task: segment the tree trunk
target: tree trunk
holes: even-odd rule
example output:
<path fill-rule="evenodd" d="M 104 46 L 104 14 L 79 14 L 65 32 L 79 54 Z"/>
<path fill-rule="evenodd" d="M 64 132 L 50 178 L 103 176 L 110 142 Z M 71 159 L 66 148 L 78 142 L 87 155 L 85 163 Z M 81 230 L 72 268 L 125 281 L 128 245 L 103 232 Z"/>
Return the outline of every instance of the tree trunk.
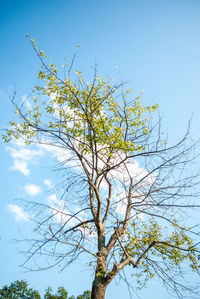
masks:
<path fill-rule="evenodd" d="M 92 290 L 91 299 L 104 299 L 105 297 L 106 285 L 102 284 L 103 283 L 98 283 L 94 280 L 92 287 Z"/>

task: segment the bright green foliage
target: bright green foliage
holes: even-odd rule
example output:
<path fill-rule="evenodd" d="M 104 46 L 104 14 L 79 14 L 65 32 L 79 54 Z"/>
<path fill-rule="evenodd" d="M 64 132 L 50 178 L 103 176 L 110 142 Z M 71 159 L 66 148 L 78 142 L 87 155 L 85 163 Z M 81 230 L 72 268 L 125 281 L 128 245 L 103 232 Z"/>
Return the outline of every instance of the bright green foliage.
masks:
<path fill-rule="evenodd" d="M 125 153 L 139 152 L 145 149 L 144 145 L 140 145 L 133 140 L 139 134 L 149 135 L 149 130 L 148 126 L 150 114 L 148 113 L 154 112 L 158 105 L 144 107 L 141 102 L 141 95 L 133 99 L 129 96 L 130 90 L 123 91 L 123 104 L 121 107 L 116 99 L 119 94 L 120 86 L 114 86 L 110 82 L 99 76 L 95 76 L 92 83 L 85 83 L 81 72 L 75 71 L 77 78 L 72 81 L 69 76 L 62 80 L 58 76 L 58 70 L 54 64 L 50 63 L 44 67 L 44 64 L 38 74 L 38 78 L 42 81 L 42 85 L 37 85 L 34 90 L 35 94 L 33 97 L 33 108 L 26 110 L 25 116 L 17 106 L 16 113 L 21 120 L 19 123 L 11 121 L 10 123 L 11 127 L 3 138 L 7 142 L 12 138 L 25 138 L 26 143 L 28 144 L 37 137 L 39 128 L 44 130 L 44 125 L 43 121 L 45 121 L 45 129 L 54 132 L 59 131 L 60 135 L 66 136 L 79 141 L 79 149 L 82 154 L 91 152 L 91 141 L 94 140 L 100 146 L 108 146 L 102 151 L 111 157 L 114 152 L 119 150 Z M 41 51 L 37 49 L 35 42 L 31 40 L 39 57 L 42 56 Z"/>
<path fill-rule="evenodd" d="M 8 286 L 7 285 L 0 289 L 0 298 L 5 299 L 39 299 L 41 298 L 38 292 L 38 291 L 35 290 L 31 288 L 28 288 L 28 286 L 27 282 L 23 281 L 18 281 L 18 280 L 12 283 Z"/>
<path fill-rule="evenodd" d="M 183 227 L 179 227 L 176 220 L 174 219 L 171 224 L 171 226 L 167 231 L 167 228 L 161 226 L 153 220 L 143 221 L 138 218 L 134 224 L 132 224 L 130 229 L 131 233 L 128 232 L 126 242 L 125 248 L 128 254 L 136 261 L 141 260 L 138 266 L 139 275 L 137 272 L 136 276 L 139 278 L 145 273 L 146 275 L 146 280 L 155 276 L 155 272 L 149 264 L 148 258 L 152 259 L 156 258 L 156 260 L 161 262 L 167 261 L 167 266 L 163 271 L 168 272 L 168 268 L 178 266 L 184 261 L 188 262 L 193 271 L 199 271 L 200 265 L 200 255 L 194 246 L 194 242 L 191 237 L 189 237 L 190 228 Z M 140 282 L 138 279 L 138 283 L 140 284 Z"/>

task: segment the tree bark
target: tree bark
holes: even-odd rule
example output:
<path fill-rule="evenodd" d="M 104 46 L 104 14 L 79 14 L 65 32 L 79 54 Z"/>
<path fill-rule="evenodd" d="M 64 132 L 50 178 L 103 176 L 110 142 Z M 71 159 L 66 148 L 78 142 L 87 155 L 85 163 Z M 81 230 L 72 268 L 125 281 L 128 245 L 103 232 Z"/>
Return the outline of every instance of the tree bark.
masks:
<path fill-rule="evenodd" d="M 92 286 L 92 290 L 91 299 L 104 299 L 105 297 L 106 285 L 99 282 L 98 284 L 94 279 L 94 281 Z"/>

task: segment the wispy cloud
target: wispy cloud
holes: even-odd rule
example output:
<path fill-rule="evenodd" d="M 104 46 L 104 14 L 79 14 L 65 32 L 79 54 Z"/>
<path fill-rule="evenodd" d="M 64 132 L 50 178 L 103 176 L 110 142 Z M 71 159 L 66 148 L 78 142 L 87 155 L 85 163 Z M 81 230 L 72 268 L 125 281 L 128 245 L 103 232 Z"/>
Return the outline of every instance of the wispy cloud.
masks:
<path fill-rule="evenodd" d="M 6 147 L 6 149 L 10 152 L 11 156 L 15 159 L 20 159 L 28 161 L 32 160 L 35 156 L 41 156 L 45 153 L 41 150 L 33 150 L 26 148 L 22 147 L 16 148 L 18 149 L 11 147 Z"/>
<path fill-rule="evenodd" d="M 76 221 L 77 223 L 77 219 L 73 217 L 72 216 L 70 212 L 66 209 L 66 202 L 63 200 L 57 198 L 56 194 L 51 194 L 51 195 L 47 197 L 47 201 L 50 207 L 50 209 L 52 213 L 54 216 L 54 218 L 58 223 L 63 224 L 65 223 L 69 225 L 69 226 L 73 226 Z"/>
<path fill-rule="evenodd" d="M 59 144 L 55 145 L 57 144 L 52 145 L 50 140 L 43 140 L 43 143 L 38 145 L 41 149 L 46 151 L 47 152 L 51 154 L 56 158 L 58 162 L 63 162 L 72 159 L 72 156 L 70 151 L 63 147 L 62 148 Z"/>
<path fill-rule="evenodd" d="M 13 170 L 17 170 L 19 171 L 26 176 L 28 176 L 30 174 L 30 170 L 29 169 L 26 161 L 15 159 L 13 163 L 14 163 L 12 167 L 9 169 Z"/>
<path fill-rule="evenodd" d="M 48 179 L 46 179 L 45 178 L 44 183 L 48 188 L 53 188 L 54 187 L 52 181 Z"/>
<path fill-rule="evenodd" d="M 66 207 L 66 202 L 64 200 L 60 199 L 57 198 L 56 194 L 50 194 L 52 195 L 48 196 L 47 201 L 51 206 L 52 204 L 56 206 L 58 208 L 65 209 Z"/>
<path fill-rule="evenodd" d="M 33 184 L 29 184 L 25 186 L 24 189 L 28 195 L 32 196 L 36 196 L 37 195 L 41 192 L 41 188 L 38 186 Z"/>
<path fill-rule="evenodd" d="M 28 166 L 29 166 L 30 163 L 34 163 L 34 158 L 37 157 L 42 156 L 44 155 L 44 151 L 41 149 L 36 149 L 26 148 L 23 141 L 21 140 L 17 140 L 11 144 L 13 145 L 11 146 L 7 146 L 6 149 L 10 154 L 13 159 L 13 164 L 10 169 L 19 171 L 26 176 L 30 174 L 30 170 Z"/>
<path fill-rule="evenodd" d="M 16 222 L 17 221 L 27 221 L 29 219 L 28 214 L 18 205 L 14 204 L 10 204 L 8 205 L 7 206 L 7 210 L 14 214 Z"/>

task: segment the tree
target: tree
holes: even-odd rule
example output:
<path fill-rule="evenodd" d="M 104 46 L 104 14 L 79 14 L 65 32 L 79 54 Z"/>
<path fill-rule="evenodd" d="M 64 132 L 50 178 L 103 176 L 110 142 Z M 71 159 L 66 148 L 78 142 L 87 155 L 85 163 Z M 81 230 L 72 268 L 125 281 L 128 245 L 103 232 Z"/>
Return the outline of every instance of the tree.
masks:
<path fill-rule="evenodd" d="M 27 282 L 18 280 L 8 285 L 10 286 L 5 285 L 1 290 L 0 288 L 0 298 L 5 299 L 39 299 L 41 298 L 38 292 L 38 291 L 35 290 L 31 288 L 28 288 L 28 286 Z"/>
<path fill-rule="evenodd" d="M 52 292 L 52 288 L 50 287 L 48 287 L 44 295 L 44 299 L 75 299 L 75 297 L 73 295 L 69 297 L 68 298 L 68 293 L 65 289 L 64 287 L 59 287 L 56 294 L 53 294 Z M 91 292 L 89 291 L 84 291 L 84 293 L 83 294 L 76 297 L 78 299 L 91 299 Z"/>
<path fill-rule="evenodd" d="M 10 127 L 3 137 L 5 142 L 15 139 L 23 139 L 27 145 L 35 143 L 39 145 L 62 151 L 62 158 L 57 166 L 64 176 L 63 185 L 64 191 L 61 199 L 57 206 L 40 203 L 29 203 L 29 207 L 36 211 L 36 230 L 40 237 L 33 240 L 26 260 L 26 264 L 35 256 L 48 258 L 48 266 L 63 264 L 63 269 L 83 254 L 88 255 L 89 263 L 94 270 L 91 299 L 104 299 L 107 285 L 118 275 L 123 275 L 123 270 L 126 266 L 132 267 L 136 281 L 141 288 L 155 275 L 161 279 L 166 287 L 180 298 L 185 291 L 198 296 L 198 289 L 196 285 L 186 284 L 185 269 L 198 273 L 200 252 L 197 227 L 185 226 L 185 212 L 200 206 L 196 202 L 198 195 L 196 188 L 199 182 L 199 176 L 192 167 L 198 142 L 190 142 L 189 129 L 181 140 L 173 146 L 162 134 L 160 117 L 153 122 L 153 116 L 158 108 L 158 104 L 146 106 L 142 105 L 142 94 L 135 98 L 125 84 L 116 84 L 99 76 L 95 66 L 92 82 L 85 82 L 81 71 L 72 72 L 74 57 L 65 75 L 67 66 L 64 66 L 64 79 L 59 75 L 59 71 L 53 62 L 46 63 L 47 56 L 37 46 L 34 39 L 30 39 L 33 48 L 42 63 L 38 76 L 42 83 L 35 87 L 31 107 L 17 104 L 14 96 L 12 101 L 19 121 L 10 121 Z"/>
<path fill-rule="evenodd" d="M 51 287 L 48 287 L 45 293 L 44 298 L 45 299 L 59 299 L 59 298 L 63 299 L 67 299 L 68 297 L 68 293 L 63 287 L 59 287 L 57 293 L 58 294 L 52 294 L 52 290 Z M 70 299 L 72 297 L 68 298 Z"/>
<path fill-rule="evenodd" d="M 84 291 L 84 293 L 83 294 L 78 296 L 77 299 L 90 299 L 91 297 L 91 292 L 89 291 Z"/>
<path fill-rule="evenodd" d="M 0 298 L 5 299 L 40 299 L 41 297 L 39 293 L 35 290 L 32 288 L 28 288 L 28 283 L 25 281 L 21 280 L 21 281 L 17 280 L 9 285 L 9 286 L 6 285 L 1 288 L 3 289 L 0 289 Z M 56 294 L 53 294 L 52 288 L 48 287 L 45 292 L 44 297 L 44 299 L 75 299 L 75 297 L 73 296 L 68 297 L 68 293 L 65 289 L 64 287 L 59 287 Z M 78 296 L 77 299 L 90 299 L 91 297 L 91 292 L 89 291 L 84 291 L 84 293 L 83 294 Z"/>

